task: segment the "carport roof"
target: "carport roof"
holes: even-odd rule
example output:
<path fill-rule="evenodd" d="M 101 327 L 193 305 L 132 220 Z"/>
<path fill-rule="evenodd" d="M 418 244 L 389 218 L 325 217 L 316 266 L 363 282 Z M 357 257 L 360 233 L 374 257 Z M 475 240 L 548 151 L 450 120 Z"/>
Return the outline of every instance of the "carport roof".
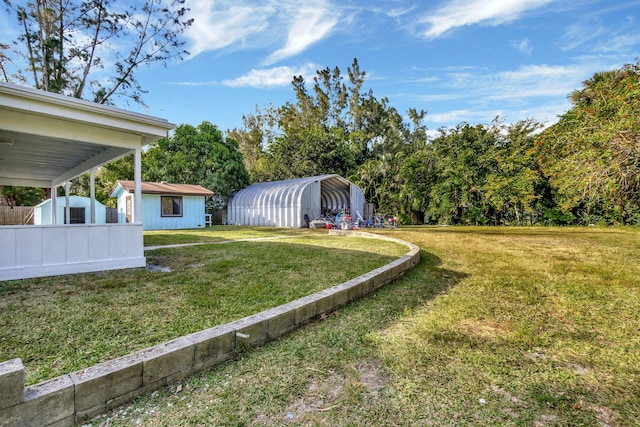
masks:
<path fill-rule="evenodd" d="M 87 101 L 17 85 L 0 82 L 0 185 L 51 187 L 59 185 L 91 169 L 118 158 L 136 149 L 164 137 L 175 125 L 164 119 L 127 111 Z"/>

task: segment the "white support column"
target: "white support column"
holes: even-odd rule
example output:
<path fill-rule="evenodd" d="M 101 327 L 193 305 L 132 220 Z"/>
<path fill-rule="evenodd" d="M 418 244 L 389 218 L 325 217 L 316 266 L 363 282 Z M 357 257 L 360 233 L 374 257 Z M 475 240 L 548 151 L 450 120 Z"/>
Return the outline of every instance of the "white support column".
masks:
<path fill-rule="evenodd" d="M 65 212 L 66 224 L 71 224 L 70 211 L 70 203 L 69 192 L 70 184 L 68 180 L 66 183 L 65 181 Z"/>
<path fill-rule="evenodd" d="M 95 169 L 91 168 L 90 171 L 90 223 L 95 225 L 96 221 L 96 214 L 95 191 Z"/>
<path fill-rule="evenodd" d="M 57 186 L 53 186 L 51 189 L 51 224 L 53 225 L 57 224 Z"/>
<path fill-rule="evenodd" d="M 134 155 L 134 195 L 133 218 L 133 223 L 142 223 L 142 210 L 141 177 L 141 147 L 136 147 Z"/>

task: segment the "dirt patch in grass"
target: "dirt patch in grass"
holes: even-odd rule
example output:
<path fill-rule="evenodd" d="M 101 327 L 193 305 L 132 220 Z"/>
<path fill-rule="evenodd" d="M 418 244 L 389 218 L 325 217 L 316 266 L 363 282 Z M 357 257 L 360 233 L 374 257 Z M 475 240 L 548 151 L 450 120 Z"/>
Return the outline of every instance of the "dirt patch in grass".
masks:
<path fill-rule="evenodd" d="M 346 379 L 333 372 L 329 372 L 327 377 L 322 381 L 315 380 L 306 385 L 304 394 L 301 396 L 289 406 L 285 407 L 283 421 L 296 422 L 302 422 L 306 419 L 310 419 L 315 414 L 337 409 L 341 406 L 340 398 L 345 386 Z"/>
<path fill-rule="evenodd" d="M 372 361 L 368 361 L 360 364 L 357 369 L 360 376 L 360 382 L 368 391 L 372 396 L 377 397 L 378 395 L 378 391 L 386 385 L 386 379 L 381 371 L 381 363 L 377 360 Z"/>

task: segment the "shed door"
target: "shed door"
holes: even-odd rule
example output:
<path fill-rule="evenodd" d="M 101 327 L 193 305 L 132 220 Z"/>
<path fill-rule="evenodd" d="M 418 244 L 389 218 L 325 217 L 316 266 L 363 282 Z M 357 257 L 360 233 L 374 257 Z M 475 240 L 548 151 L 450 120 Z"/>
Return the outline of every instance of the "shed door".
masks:
<path fill-rule="evenodd" d="M 133 203 L 131 194 L 125 197 L 125 205 L 126 203 L 125 211 L 127 222 L 127 223 L 131 223 L 133 222 L 132 217 L 132 203 Z"/>

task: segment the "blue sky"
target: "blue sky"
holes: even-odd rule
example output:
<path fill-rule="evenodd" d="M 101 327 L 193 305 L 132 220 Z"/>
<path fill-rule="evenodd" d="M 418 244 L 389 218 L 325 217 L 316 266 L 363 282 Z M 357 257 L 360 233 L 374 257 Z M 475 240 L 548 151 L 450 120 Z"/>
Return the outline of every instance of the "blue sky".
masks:
<path fill-rule="evenodd" d="M 636 0 L 450 0 L 428 1 L 394 0 L 295 0 L 186 0 L 195 21 L 187 36 L 187 49 L 192 53 L 185 61 L 139 69 L 137 76 L 143 87 L 149 91 L 144 97 L 148 110 L 131 105 L 126 108 L 165 118 L 174 123 L 196 125 L 206 119 L 224 130 L 242 126 L 242 116 L 271 104 L 278 106 L 294 99 L 290 82 L 294 75 L 302 75 L 311 83 L 317 69 L 338 66 L 345 77 L 354 57 L 367 74 L 365 89 L 371 89 L 378 99 L 387 97 L 391 105 L 404 115 L 410 107 L 427 111 L 426 124 L 431 131 L 461 123 L 489 123 L 496 115 L 510 122 L 532 117 L 550 126 L 570 107 L 566 96 L 596 72 L 618 68 L 627 63 L 634 63 L 640 55 L 640 2 Z"/>

